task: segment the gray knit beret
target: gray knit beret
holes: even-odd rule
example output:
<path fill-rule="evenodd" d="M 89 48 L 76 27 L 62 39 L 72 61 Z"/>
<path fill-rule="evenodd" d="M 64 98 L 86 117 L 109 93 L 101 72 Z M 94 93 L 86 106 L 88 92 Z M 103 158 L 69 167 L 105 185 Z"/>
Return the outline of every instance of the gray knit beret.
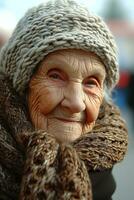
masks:
<path fill-rule="evenodd" d="M 79 5 L 75 2 L 71 0 L 57 0 L 53 1 L 49 1 L 47 4 L 42 4 L 27 11 L 25 15 L 18 23 L 11 37 L 4 47 L 2 48 L 0 56 L 0 70 L 9 76 L 13 83 L 14 88 L 22 95 L 28 85 L 28 83 L 31 77 L 38 65 L 48 53 L 61 49 L 69 49 L 74 48 L 94 52 L 100 57 L 106 68 L 107 75 L 106 78 L 106 84 L 109 89 L 113 88 L 117 82 L 119 74 L 118 70 L 118 66 L 116 54 L 116 47 L 114 39 L 111 33 L 106 25 L 101 18 L 91 13 L 86 9 Z"/>

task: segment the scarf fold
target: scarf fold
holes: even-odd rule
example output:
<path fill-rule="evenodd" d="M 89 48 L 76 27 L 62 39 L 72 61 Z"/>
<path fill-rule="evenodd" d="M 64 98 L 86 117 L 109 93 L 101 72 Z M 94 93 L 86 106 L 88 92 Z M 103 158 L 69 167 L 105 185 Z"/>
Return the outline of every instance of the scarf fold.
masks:
<path fill-rule="evenodd" d="M 90 181 L 90 171 L 100 171 L 111 168 L 115 164 L 122 160 L 127 150 L 128 137 L 125 123 L 120 115 L 119 109 L 111 103 L 104 101 L 97 120 L 93 130 L 75 141 L 71 144 L 58 144 L 54 137 L 45 132 L 41 131 L 35 131 L 28 120 L 28 114 L 21 100 L 13 89 L 8 79 L 0 77 L 0 189 L 0 195 L 6 195 L 11 197 L 8 199 L 18 199 L 18 198 L 20 192 L 20 199 L 26 200 L 31 199 L 55 199 L 72 200 L 77 199 L 88 200 L 92 200 L 92 185 Z"/>
<path fill-rule="evenodd" d="M 85 162 L 88 169 L 97 170 L 101 170 L 110 168 L 115 164 L 123 159 L 125 154 L 127 150 L 128 140 L 128 136 L 126 127 L 124 121 L 120 115 L 120 112 L 118 108 L 114 105 L 110 103 L 107 103 L 104 101 L 98 118 L 94 127 L 91 133 L 85 135 L 74 142 L 74 146 L 81 159 Z"/>

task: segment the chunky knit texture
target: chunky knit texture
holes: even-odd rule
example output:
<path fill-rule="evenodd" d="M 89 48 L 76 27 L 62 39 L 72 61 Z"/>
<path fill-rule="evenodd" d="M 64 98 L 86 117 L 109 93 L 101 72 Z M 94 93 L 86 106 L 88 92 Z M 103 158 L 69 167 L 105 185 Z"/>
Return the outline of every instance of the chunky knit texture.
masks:
<path fill-rule="evenodd" d="M 118 108 L 112 104 L 105 102 L 104 101 L 97 120 L 95 126 L 91 132 L 84 135 L 69 145 L 63 144 L 58 144 L 53 136 L 43 131 L 37 131 L 33 129 L 27 118 L 28 114 L 21 100 L 12 88 L 10 83 L 7 78 L 0 78 L 0 162 L 0 199 L 6 199 L 36 200 L 40 199 L 71 200 L 77 199 L 86 200 L 92 200 L 92 186 L 90 180 L 90 171 L 103 171 L 111 168 L 115 164 L 123 159 L 127 149 L 128 136 L 125 124 L 120 115 Z M 20 187 L 20 183 L 23 175 L 23 180 Z M 18 198 L 20 191 L 21 186 L 21 196 Z M 26 156 L 24 156 L 24 152 L 26 152 Z"/>
<path fill-rule="evenodd" d="M 117 82 L 119 74 L 118 71 L 118 67 L 116 55 L 116 47 L 114 39 L 111 33 L 106 25 L 100 17 L 96 16 L 88 11 L 84 8 L 78 5 L 74 1 L 70 0 L 54 0 L 56 1 L 51 1 L 44 5 L 43 4 L 37 7 L 31 8 L 19 22 L 11 37 L 8 42 L 3 48 L 1 52 L 0 59 L 0 71 L 2 71 L 9 76 L 13 83 L 14 88 L 21 94 L 23 94 L 34 71 L 36 70 L 37 66 L 43 59 L 47 54 L 56 50 L 73 48 L 86 50 L 87 51 L 91 51 L 97 54 L 105 65 L 107 73 L 106 82 L 108 88 L 113 88 Z"/>

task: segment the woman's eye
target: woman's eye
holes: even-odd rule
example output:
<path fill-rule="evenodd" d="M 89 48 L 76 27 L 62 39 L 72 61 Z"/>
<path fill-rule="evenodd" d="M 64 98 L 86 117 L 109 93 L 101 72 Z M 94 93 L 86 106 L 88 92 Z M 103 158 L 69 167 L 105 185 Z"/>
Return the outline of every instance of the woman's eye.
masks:
<path fill-rule="evenodd" d="M 52 70 L 48 72 L 47 75 L 49 78 L 56 80 L 63 80 L 63 77 L 61 72 L 56 70 Z"/>
<path fill-rule="evenodd" d="M 57 73 L 53 73 L 49 75 L 50 78 L 55 79 L 62 79 Z"/>
<path fill-rule="evenodd" d="M 98 82 L 95 78 L 91 78 L 89 79 L 85 81 L 84 80 L 84 85 L 87 87 L 94 87 L 98 86 Z"/>

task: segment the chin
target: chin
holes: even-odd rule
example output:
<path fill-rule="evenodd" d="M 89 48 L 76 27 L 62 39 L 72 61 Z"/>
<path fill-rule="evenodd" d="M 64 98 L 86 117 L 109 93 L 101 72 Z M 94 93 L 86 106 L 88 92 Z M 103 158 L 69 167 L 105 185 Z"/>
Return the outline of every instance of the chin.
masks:
<path fill-rule="evenodd" d="M 76 133 L 78 134 L 70 133 L 66 134 L 68 133 L 63 133 L 61 134 L 55 135 L 56 140 L 60 143 L 70 143 L 74 141 L 80 137 L 81 137 L 82 133 Z"/>

